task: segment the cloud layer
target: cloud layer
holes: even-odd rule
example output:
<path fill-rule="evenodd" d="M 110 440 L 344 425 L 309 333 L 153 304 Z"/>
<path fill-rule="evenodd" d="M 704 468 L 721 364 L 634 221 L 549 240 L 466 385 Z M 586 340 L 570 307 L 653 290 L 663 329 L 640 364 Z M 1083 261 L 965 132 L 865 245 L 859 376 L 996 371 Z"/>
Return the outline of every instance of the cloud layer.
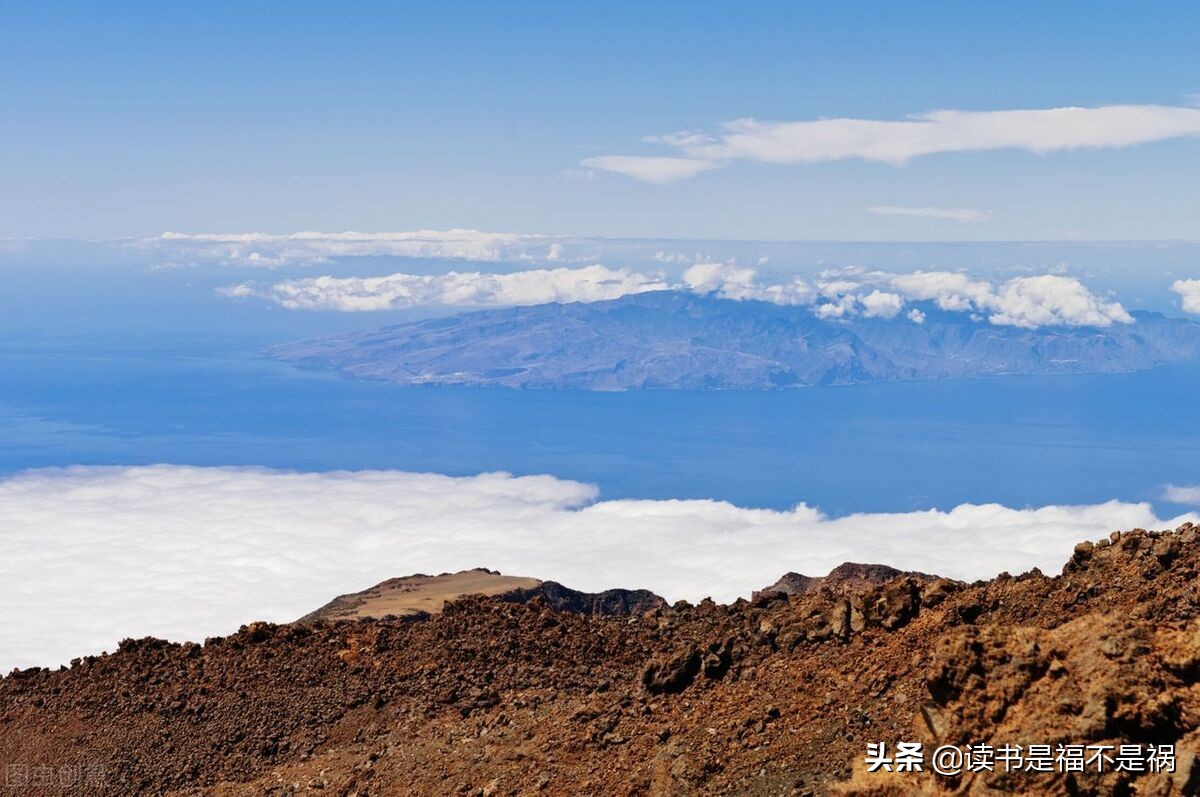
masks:
<path fill-rule="evenodd" d="M 396 274 L 373 278 L 325 276 L 281 281 L 270 285 L 243 283 L 218 289 L 221 294 L 234 298 L 256 296 L 293 310 L 373 311 L 423 306 L 445 306 L 470 307 L 531 305 L 555 302 L 601 301 L 633 293 L 665 289 L 670 286 L 658 276 L 594 265 L 580 268 L 535 269 L 503 274 L 472 272 L 451 272 L 439 275 Z"/>
<path fill-rule="evenodd" d="M 476 261 L 524 260 L 528 259 L 555 260 L 555 242 L 543 236 L 488 232 L 469 229 L 451 229 L 369 233 L 352 231 L 335 233 L 305 231 L 287 234 L 252 233 L 219 233 L 191 234 L 167 232 L 156 238 L 142 239 L 135 244 L 160 256 L 165 265 L 181 265 L 196 262 L 219 262 L 235 265 L 275 267 L 296 263 L 321 262 L 334 257 L 369 256 L 389 256 Z"/>
<path fill-rule="evenodd" d="M 855 316 L 893 318 L 911 301 L 933 302 L 940 310 L 978 314 L 994 325 L 1034 328 L 1047 325 L 1104 327 L 1116 323 L 1134 323 L 1134 319 L 1119 302 L 1101 299 L 1077 279 L 1054 274 L 1020 277 L 997 283 L 958 272 L 932 271 L 903 274 L 855 269 L 824 272 L 812 285 L 798 278 L 783 284 L 760 284 L 755 270 L 722 264 L 697 264 L 683 274 L 684 284 L 691 290 L 736 299 L 757 299 L 784 304 L 811 304 L 820 318 L 843 318 Z M 906 316 L 916 323 L 923 323 L 925 315 L 919 312 Z"/>
<path fill-rule="evenodd" d="M 1134 319 L 1120 303 L 1104 300 L 1093 293 L 1077 279 L 1051 274 L 1014 278 L 998 284 L 973 278 L 958 272 L 930 272 L 901 275 L 884 275 L 884 279 L 908 299 L 933 301 L 942 310 L 985 313 L 991 324 L 1032 328 L 1049 325 L 1106 327 L 1114 323 L 1133 323 Z"/>
<path fill-rule="evenodd" d="M 326 276 L 286 280 L 273 283 L 244 282 L 219 288 L 218 293 L 233 298 L 260 297 L 292 310 L 375 311 L 424 306 L 479 307 L 532 305 L 552 302 L 601 301 L 653 290 L 684 290 L 738 300 L 757 300 L 783 305 L 808 305 L 819 318 L 896 318 L 910 301 L 934 302 L 941 310 L 977 314 L 994 324 L 1032 328 L 1049 325 L 1105 327 L 1115 323 L 1133 323 L 1133 319 L 1120 303 L 1099 298 L 1077 279 L 1051 274 L 1015 278 L 998 284 L 957 272 L 936 271 L 901 274 L 855 269 L 827 272 L 813 283 L 798 277 L 779 282 L 763 280 L 756 269 L 729 263 L 699 262 L 686 269 L 676 283 L 660 274 L 594 265 L 577 268 L 535 269 L 509 273 L 454 272 L 438 275 L 395 274 L 370 278 Z M 921 324 L 923 313 L 907 313 L 906 318 Z"/>
<path fill-rule="evenodd" d="M 730 600 L 771 582 L 787 570 L 820 575 L 843 561 L 878 562 L 970 580 L 1035 567 L 1057 572 L 1077 541 L 1119 528 L 1168 526 L 1145 503 L 1015 509 L 997 505 L 963 505 L 948 511 L 853 515 L 834 519 L 802 504 L 790 511 L 748 509 L 717 501 L 598 501 L 595 487 L 545 476 L 518 477 L 497 473 L 462 478 L 399 472 L 290 473 L 258 469 L 157 466 L 78 468 L 32 471 L 0 481 L 0 667 L 56 664 L 114 646 L 121 637 L 151 634 L 181 641 L 229 632 L 249 620 L 290 621 L 338 595 L 399 575 L 486 566 L 510 573 L 536 575 L 590 591 L 625 585 L 650 588 L 669 598 Z"/>
<path fill-rule="evenodd" d="M 1061 150 L 1116 148 L 1200 134 L 1200 108 L 1154 105 L 1112 105 L 1108 106 L 988 111 L 937 110 L 896 121 L 844 118 L 828 118 L 797 122 L 777 122 L 743 119 L 726 122 L 715 136 L 691 131 L 646 139 L 672 148 L 678 153 L 672 157 L 620 155 L 586 159 L 582 164 L 652 182 L 667 183 L 739 160 L 784 164 L 798 164 L 851 159 L 860 159 L 898 166 L 918 157 L 941 153 L 1013 149 L 1042 154 Z M 664 168 L 660 162 L 675 162 L 674 168 Z"/>
<path fill-rule="evenodd" d="M 765 301 L 782 305 L 807 305 L 814 301 L 817 294 L 807 281 L 798 277 L 784 283 L 762 283 L 755 269 L 722 263 L 703 262 L 695 264 L 683 272 L 681 288 L 702 294 L 715 294 L 726 299 Z"/>

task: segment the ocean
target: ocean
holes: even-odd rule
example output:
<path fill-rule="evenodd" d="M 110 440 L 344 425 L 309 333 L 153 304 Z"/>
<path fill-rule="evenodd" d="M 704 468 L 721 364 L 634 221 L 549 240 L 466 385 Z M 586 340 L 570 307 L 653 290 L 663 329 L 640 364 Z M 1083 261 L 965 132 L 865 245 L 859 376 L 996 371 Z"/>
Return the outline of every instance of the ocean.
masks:
<path fill-rule="evenodd" d="M 262 357 L 263 336 L 180 335 L 25 337 L 0 343 L 0 473 L 59 466 L 163 463 L 260 466 L 307 471 L 393 469 L 462 475 L 501 470 L 521 475 L 542 473 L 598 484 L 603 498 L 712 498 L 751 507 L 785 508 L 803 502 L 834 515 L 952 507 L 963 502 L 1031 506 L 1100 502 L 1110 499 L 1151 502 L 1168 513 L 1179 509 L 1162 498 L 1164 484 L 1200 484 L 1200 366 L 1170 367 L 1141 373 L 1091 376 L 1021 377 L 930 383 L 889 383 L 770 392 L 641 392 L 607 393 L 456 388 L 407 388 L 297 369 Z"/>

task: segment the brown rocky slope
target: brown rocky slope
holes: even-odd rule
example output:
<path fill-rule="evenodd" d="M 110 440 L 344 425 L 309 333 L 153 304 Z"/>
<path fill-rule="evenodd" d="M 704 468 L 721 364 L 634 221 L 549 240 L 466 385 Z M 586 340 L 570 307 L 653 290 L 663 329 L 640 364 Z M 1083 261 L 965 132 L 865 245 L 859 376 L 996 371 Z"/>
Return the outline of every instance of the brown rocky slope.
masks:
<path fill-rule="evenodd" d="M 1200 592 L 1198 531 L 1187 525 L 1171 532 L 1132 531 L 1080 546 L 1059 577 L 1035 572 L 968 585 L 911 574 L 807 588 L 794 596 L 771 590 L 725 607 L 705 601 L 615 615 L 554 610 L 540 596 L 523 603 L 473 596 L 447 603 L 439 615 L 252 626 L 202 645 L 127 639 L 113 655 L 83 659 L 68 669 L 17 672 L 0 681 L 0 764 L 23 780 L 29 793 L 261 795 L 265 794 L 827 794 L 1193 794 L 1200 785 Z M 994 743 L 1176 744 L 1174 773 L 978 773 L 950 779 L 923 773 L 867 774 L 862 763 L 867 742 Z"/>
<path fill-rule="evenodd" d="M 525 577 L 508 576 L 483 568 L 431 576 L 421 574 L 388 580 L 361 592 L 339 596 L 324 606 L 300 618 L 300 622 L 351 620 L 367 618 L 410 617 L 415 618 L 440 613 L 447 603 L 469 596 L 481 595 L 512 603 L 524 603 L 539 598 L 549 608 L 561 611 L 606 615 L 638 613 L 667 606 L 662 598 L 646 590 L 611 589 L 598 593 L 587 593 L 571 589 L 555 582 Z"/>

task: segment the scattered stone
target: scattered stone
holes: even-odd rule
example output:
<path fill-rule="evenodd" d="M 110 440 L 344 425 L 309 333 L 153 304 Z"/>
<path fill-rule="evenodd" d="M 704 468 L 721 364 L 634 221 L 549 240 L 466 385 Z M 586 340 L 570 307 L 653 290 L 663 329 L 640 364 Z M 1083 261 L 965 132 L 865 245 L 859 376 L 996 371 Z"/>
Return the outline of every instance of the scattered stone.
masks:
<path fill-rule="evenodd" d="M 649 663 L 644 670 L 642 681 L 647 691 L 652 694 L 673 693 L 681 692 L 689 686 L 700 671 L 702 659 L 699 650 L 693 648 L 685 652 L 664 660 L 656 660 Z"/>
<path fill-rule="evenodd" d="M 1058 577 L 1037 572 L 970 584 L 896 572 L 881 580 L 853 564 L 807 592 L 735 602 L 661 605 L 629 614 L 555 608 L 546 593 L 518 603 L 501 597 L 469 596 L 447 602 L 438 613 L 279 625 L 252 622 L 228 637 L 181 645 L 155 639 L 123 640 L 113 654 L 80 657 L 67 669 L 29 668 L 0 679 L 0 767 L 70 758 L 103 766 L 105 778 L 74 792 L 99 795 L 176 794 L 414 794 L 917 794 L 934 782 L 894 772 L 885 790 L 860 771 L 865 741 L 1016 740 L 1052 744 L 1173 743 L 1179 756 L 1176 773 L 1126 773 L 1121 778 L 981 773 L 956 785 L 966 794 L 1197 794 L 1200 776 L 1193 753 L 1200 748 L 1200 549 L 1194 524 L 1171 531 L 1130 531 L 1081 548 Z"/>

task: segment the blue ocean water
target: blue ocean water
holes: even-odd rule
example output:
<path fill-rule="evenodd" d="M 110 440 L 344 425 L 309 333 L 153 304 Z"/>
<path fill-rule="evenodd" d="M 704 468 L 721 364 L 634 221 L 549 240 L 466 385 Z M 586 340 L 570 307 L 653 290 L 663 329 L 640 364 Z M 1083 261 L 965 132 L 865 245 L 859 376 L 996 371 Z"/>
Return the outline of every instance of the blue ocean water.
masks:
<path fill-rule="evenodd" d="M 138 464 L 251 465 L 304 470 L 387 468 L 460 474 L 502 469 L 519 474 L 545 473 L 596 483 L 605 498 L 717 498 L 747 506 L 784 507 L 803 501 L 833 514 L 951 507 L 962 502 L 999 502 L 1012 506 L 1099 502 L 1110 499 L 1150 500 L 1167 511 L 1175 508 L 1160 500 L 1163 484 L 1200 484 L 1200 367 L 1195 365 L 1122 375 L 999 378 L 993 380 L 880 384 L 774 392 L 656 392 L 602 393 L 451 388 L 403 388 L 296 369 L 258 356 L 261 339 L 209 336 L 27 338 L 0 343 L 0 472 L 76 464 Z"/>

